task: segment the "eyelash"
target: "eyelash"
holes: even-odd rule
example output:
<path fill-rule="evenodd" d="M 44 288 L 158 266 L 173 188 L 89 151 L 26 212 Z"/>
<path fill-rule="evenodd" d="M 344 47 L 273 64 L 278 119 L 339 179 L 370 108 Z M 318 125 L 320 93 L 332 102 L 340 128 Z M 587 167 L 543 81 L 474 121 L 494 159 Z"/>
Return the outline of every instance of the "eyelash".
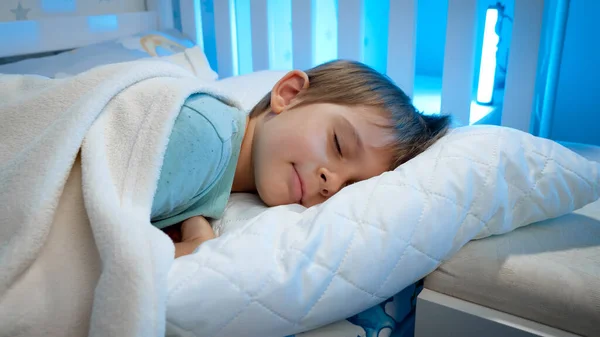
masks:
<path fill-rule="evenodd" d="M 340 156 L 342 156 L 342 152 L 341 147 L 338 140 L 337 136 L 334 132 L 334 142 L 336 149 L 338 152 Z"/>

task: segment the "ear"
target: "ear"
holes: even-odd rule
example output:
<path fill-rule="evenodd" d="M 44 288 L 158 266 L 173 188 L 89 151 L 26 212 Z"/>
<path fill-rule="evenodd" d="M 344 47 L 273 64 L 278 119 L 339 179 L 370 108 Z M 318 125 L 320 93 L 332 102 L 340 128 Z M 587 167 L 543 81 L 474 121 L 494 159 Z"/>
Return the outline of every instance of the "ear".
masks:
<path fill-rule="evenodd" d="M 279 114 L 286 108 L 301 91 L 307 89 L 309 86 L 309 81 L 308 76 L 305 72 L 298 70 L 294 70 L 289 72 L 275 84 L 271 92 L 271 108 L 273 113 Z"/>

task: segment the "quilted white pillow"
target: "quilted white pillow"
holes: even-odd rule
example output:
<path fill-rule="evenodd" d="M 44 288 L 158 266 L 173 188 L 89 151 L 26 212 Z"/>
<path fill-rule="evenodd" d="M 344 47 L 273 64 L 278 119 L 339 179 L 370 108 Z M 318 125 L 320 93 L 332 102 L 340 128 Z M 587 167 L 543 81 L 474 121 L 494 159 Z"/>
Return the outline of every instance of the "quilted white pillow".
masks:
<path fill-rule="evenodd" d="M 585 159 L 557 143 L 508 128 L 489 126 L 473 126 L 455 129 L 425 152 L 392 172 L 349 186 L 323 204 L 307 209 L 295 204 L 267 209 L 252 195 L 233 196 L 223 219 L 214 225 L 221 236 L 202 245 L 197 253 L 176 260 L 169 276 L 168 329 L 169 335 L 222 336 L 284 336 L 318 327 L 350 316 L 368 308 L 389 297 L 433 271 L 441 262 L 449 258 L 469 240 L 507 232 L 521 226 L 570 212 L 598 199 L 600 191 L 600 164 Z"/>

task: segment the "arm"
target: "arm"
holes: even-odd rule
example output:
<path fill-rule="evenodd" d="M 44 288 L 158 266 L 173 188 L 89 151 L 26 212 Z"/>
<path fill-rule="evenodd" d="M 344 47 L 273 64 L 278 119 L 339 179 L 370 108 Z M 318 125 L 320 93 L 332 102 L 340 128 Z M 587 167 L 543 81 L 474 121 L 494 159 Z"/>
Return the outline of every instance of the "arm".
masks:
<path fill-rule="evenodd" d="M 183 221 L 181 228 L 181 242 L 175 243 L 175 258 L 186 255 L 191 254 L 198 246 L 204 242 L 215 238 L 215 235 L 208 221 L 203 216 L 196 216 Z"/>

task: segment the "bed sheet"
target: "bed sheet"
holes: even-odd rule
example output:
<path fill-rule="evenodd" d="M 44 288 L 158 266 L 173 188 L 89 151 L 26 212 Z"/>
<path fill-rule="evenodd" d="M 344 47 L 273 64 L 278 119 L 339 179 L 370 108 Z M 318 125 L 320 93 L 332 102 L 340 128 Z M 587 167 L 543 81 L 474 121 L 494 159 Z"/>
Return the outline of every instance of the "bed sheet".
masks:
<path fill-rule="evenodd" d="M 453 257 L 425 278 L 425 287 L 432 290 L 577 334 L 587 336 L 600 336 L 600 240 L 600 200 L 568 215 L 534 224 L 504 235 L 470 242 Z M 600 147 L 569 143 L 562 144 L 592 160 L 600 162 Z"/>
<path fill-rule="evenodd" d="M 187 49 L 194 47 L 194 43 L 176 30 L 167 30 L 163 31 L 149 31 L 134 35 L 91 45 L 49 56 L 36 58 L 30 58 L 17 62 L 0 65 L 0 73 L 7 74 L 31 74 L 54 78 L 60 78 L 78 74 L 100 65 L 138 60 L 143 58 L 169 56 L 182 52 Z"/>

